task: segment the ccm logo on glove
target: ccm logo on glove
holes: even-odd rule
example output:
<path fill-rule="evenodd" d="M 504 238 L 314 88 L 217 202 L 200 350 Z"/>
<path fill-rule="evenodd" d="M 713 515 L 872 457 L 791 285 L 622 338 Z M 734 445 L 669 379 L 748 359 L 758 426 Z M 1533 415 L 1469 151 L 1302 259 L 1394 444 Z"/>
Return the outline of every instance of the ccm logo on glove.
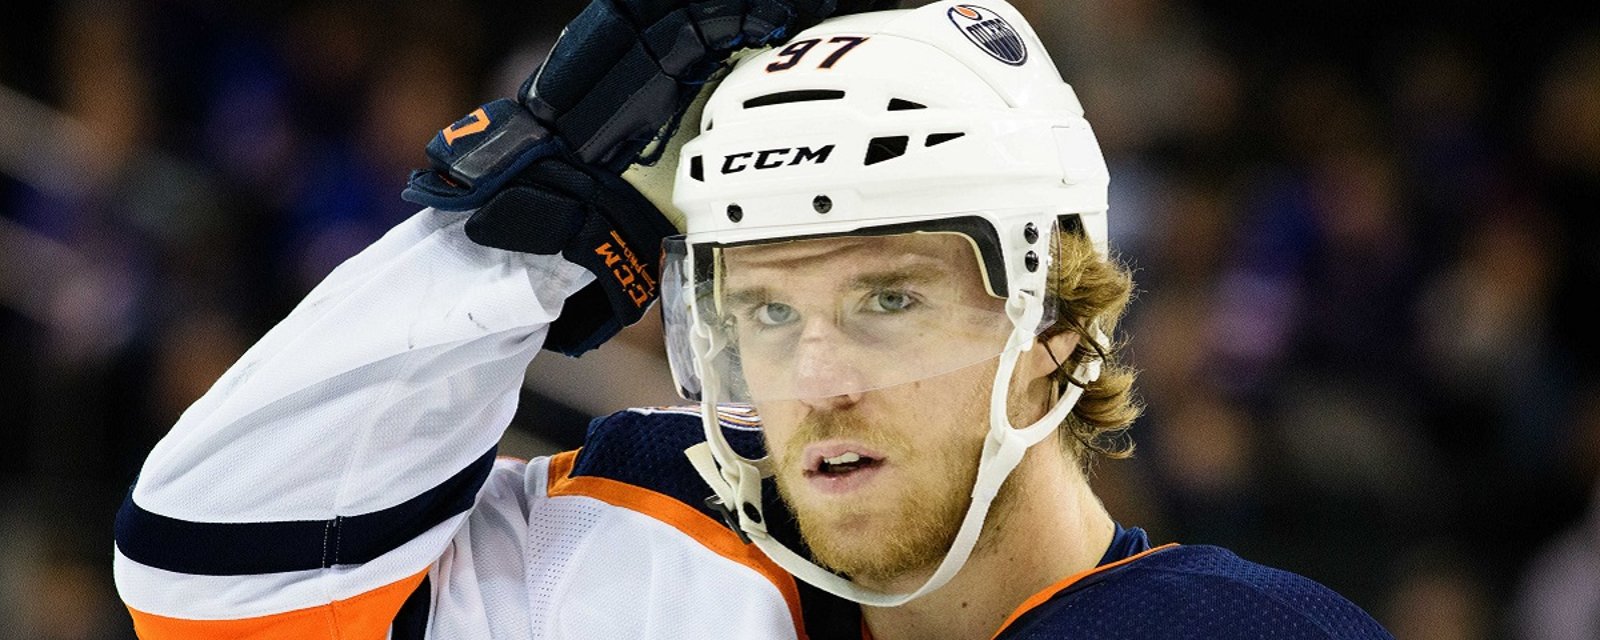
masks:
<path fill-rule="evenodd" d="M 656 284 L 634 253 L 615 231 L 610 231 L 612 241 L 604 242 L 595 249 L 595 253 L 603 258 L 604 263 L 618 283 L 637 307 L 643 308 L 655 297 Z"/>
<path fill-rule="evenodd" d="M 819 164 L 826 162 L 835 145 L 828 144 L 815 151 L 808 147 L 770 149 L 757 152 L 747 152 L 726 156 L 721 171 L 724 174 L 738 173 L 752 167 L 758 170 L 797 165 L 802 163 Z M 755 161 L 752 166 L 749 161 L 754 156 Z M 793 152 L 793 157 L 785 160 Z"/>

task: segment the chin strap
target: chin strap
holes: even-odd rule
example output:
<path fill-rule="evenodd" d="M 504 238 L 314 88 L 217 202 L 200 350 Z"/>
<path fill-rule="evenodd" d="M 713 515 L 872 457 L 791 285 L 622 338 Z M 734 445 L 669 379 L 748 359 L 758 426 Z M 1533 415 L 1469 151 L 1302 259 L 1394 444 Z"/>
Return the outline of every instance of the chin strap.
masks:
<path fill-rule="evenodd" d="M 708 440 L 684 451 L 701 477 L 712 487 L 719 509 L 734 529 L 792 575 L 836 596 L 869 606 L 882 607 L 898 606 L 944 586 L 964 565 L 978 542 L 987 514 L 1003 483 L 1020 462 L 1028 448 L 1046 439 L 1065 419 L 1084 391 L 1082 387 L 1071 383 L 1066 394 L 1041 418 L 1025 428 L 1013 428 L 1006 412 L 1010 381 L 1021 353 L 1032 348 L 1036 336 L 1028 329 L 1038 325 L 1043 304 L 1030 294 L 1019 292 L 1006 303 L 1014 328 L 997 369 L 990 401 L 990 430 L 985 442 L 969 506 L 955 539 L 939 566 L 923 585 L 910 593 L 892 594 L 869 589 L 821 567 L 769 536 L 761 503 L 761 480 L 766 474 L 763 461 L 750 460 L 734 453 L 722 435 L 714 398 L 709 391 L 703 398 L 702 417 Z M 1100 361 L 1081 363 L 1074 371 L 1074 379 L 1086 384 L 1100 377 Z"/>

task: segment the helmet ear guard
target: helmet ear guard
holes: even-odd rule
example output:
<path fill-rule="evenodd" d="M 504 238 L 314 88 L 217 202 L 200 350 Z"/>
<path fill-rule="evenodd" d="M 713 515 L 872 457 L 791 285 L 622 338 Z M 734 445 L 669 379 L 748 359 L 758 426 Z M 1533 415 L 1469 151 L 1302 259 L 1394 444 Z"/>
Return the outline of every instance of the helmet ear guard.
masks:
<path fill-rule="evenodd" d="M 1025 426 L 1012 425 L 1006 411 L 1010 385 L 1020 359 L 1054 323 L 1055 303 L 1049 284 L 1060 232 L 1082 234 L 1105 257 L 1107 171 L 1098 145 L 1076 98 L 1023 18 L 1003 1 L 969 4 L 948 0 L 919 8 L 833 18 L 795 36 L 787 45 L 745 58 L 728 74 L 706 105 L 700 135 L 683 146 L 672 200 L 686 215 L 686 234 L 668 241 L 662 279 L 669 359 L 683 396 L 701 402 L 707 440 L 686 452 L 733 528 L 791 573 L 832 594 L 871 606 L 897 606 L 940 587 L 956 574 L 976 545 L 993 498 L 1030 447 L 1049 438 L 1100 371 L 1097 359 L 1079 363 L 1043 417 Z M 772 473 L 767 460 L 742 457 L 729 446 L 717 418 L 717 404 L 759 400 L 744 379 L 749 367 L 737 332 L 727 329 L 725 251 L 766 244 L 830 238 L 889 238 L 918 234 L 956 234 L 970 241 L 999 333 L 988 359 L 997 363 L 990 395 L 988 430 L 969 507 L 950 549 L 927 582 L 909 594 L 878 593 L 824 569 L 768 535 L 760 482 Z"/>

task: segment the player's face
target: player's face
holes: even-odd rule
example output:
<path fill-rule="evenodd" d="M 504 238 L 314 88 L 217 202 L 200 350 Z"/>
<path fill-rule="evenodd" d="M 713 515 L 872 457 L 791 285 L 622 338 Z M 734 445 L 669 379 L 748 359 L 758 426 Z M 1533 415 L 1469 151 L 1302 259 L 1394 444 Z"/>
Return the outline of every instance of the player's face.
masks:
<path fill-rule="evenodd" d="M 1001 300 L 986 293 L 973 246 L 962 236 L 943 234 L 916 234 L 875 238 L 836 238 L 728 250 L 725 255 L 727 299 L 733 314 L 744 377 L 760 412 L 782 495 L 796 515 L 804 538 L 819 562 L 865 583 L 883 582 L 934 566 L 948 549 L 966 509 L 988 423 L 988 400 L 999 353 L 1009 330 Z"/>

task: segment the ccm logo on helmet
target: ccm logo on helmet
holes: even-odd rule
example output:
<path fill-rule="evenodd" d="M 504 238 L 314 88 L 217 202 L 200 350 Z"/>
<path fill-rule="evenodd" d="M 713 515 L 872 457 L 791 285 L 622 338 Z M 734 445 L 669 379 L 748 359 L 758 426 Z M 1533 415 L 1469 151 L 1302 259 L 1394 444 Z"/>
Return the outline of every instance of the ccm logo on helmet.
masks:
<path fill-rule="evenodd" d="M 815 150 L 809 147 L 781 148 L 739 153 L 726 156 L 721 169 L 722 174 L 738 173 L 747 169 L 761 170 L 803 164 L 820 164 L 826 162 L 835 145 L 829 144 Z"/>
<path fill-rule="evenodd" d="M 1002 17 L 993 11 L 976 5 L 964 4 L 950 8 L 947 14 L 948 18 L 967 38 L 997 60 L 1013 66 L 1020 66 L 1027 61 L 1027 53 L 1026 46 L 1018 31 Z"/>

